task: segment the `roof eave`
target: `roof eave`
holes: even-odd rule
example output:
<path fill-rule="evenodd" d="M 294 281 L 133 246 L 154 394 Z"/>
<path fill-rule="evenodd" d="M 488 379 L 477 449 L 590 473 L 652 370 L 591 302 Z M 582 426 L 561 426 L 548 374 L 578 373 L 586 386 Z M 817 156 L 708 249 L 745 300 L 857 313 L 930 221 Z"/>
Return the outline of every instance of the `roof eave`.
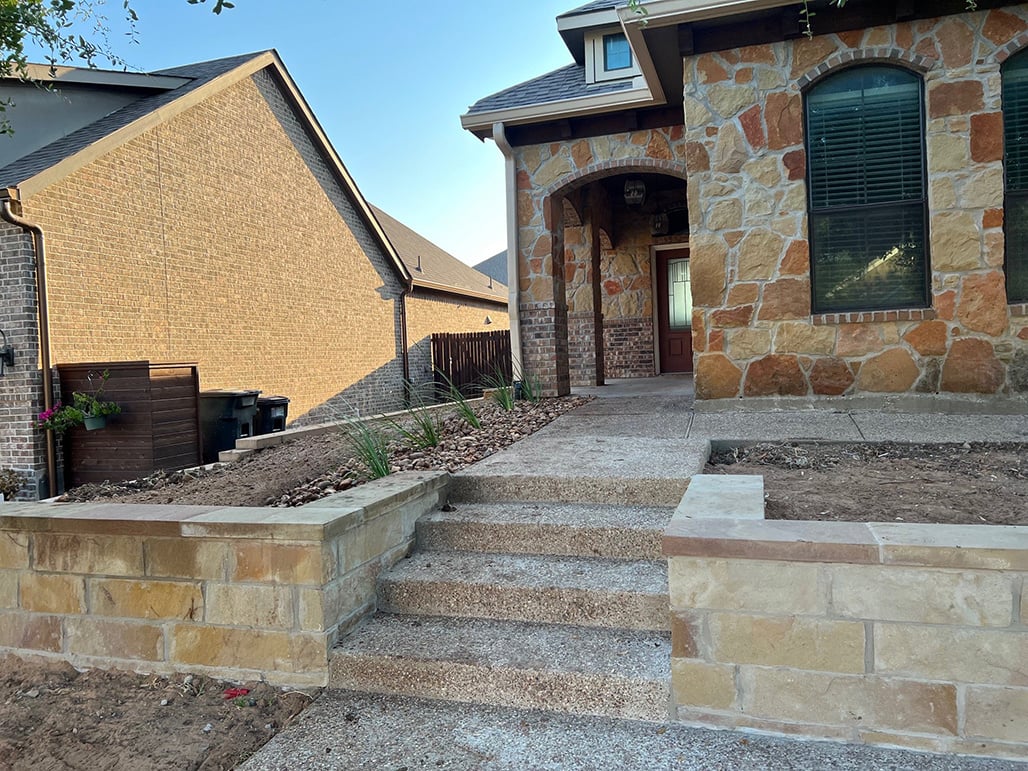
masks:
<path fill-rule="evenodd" d="M 454 286 L 430 281 L 423 279 L 415 278 L 411 280 L 414 287 L 424 289 L 445 293 L 457 296 L 468 297 L 493 303 L 507 307 L 509 303 L 506 296 L 501 297 L 496 294 L 483 291 L 454 287 Z"/>
<path fill-rule="evenodd" d="M 648 26 L 664 26 L 686 22 L 732 16 L 745 13 L 792 5 L 795 1 L 785 0 L 648 0 L 642 4 L 646 14 L 641 14 L 626 6 L 617 10 L 622 23 L 626 28 L 633 27 L 637 29 Z"/>
<path fill-rule="evenodd" d="M 609 112 L 615 109 L 632 109 L 659 105 L 665 102 L 662 91 L 658 100 L 647 86 L 628 89 L 568 100 L 562 100 L 508 109 L 469 113 L 461 116 L 462 127 L 475 133 L 486 132 L 491 136 L 493 124 L 500 123 L 509 126 L 537 123 Z"/>

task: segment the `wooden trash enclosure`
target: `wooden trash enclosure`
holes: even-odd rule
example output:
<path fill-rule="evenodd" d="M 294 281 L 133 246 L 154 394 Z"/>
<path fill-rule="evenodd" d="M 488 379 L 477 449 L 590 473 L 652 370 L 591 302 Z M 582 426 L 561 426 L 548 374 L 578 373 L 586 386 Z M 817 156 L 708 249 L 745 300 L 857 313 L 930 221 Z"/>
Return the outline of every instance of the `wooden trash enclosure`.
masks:
<path fill-rule="evenodd" d="M 95 362 L 58 365 L 62 402 L 70 405 L 73 391 L 93 391 L 100 373 L 109 369 L 110 376 L 104 389 L 104 399 L 118 403 L 123 412 L 108 419 L 106 428 L 90 432 L 78 426 L 67 432 L 63 440 L 66 488 L 91 482 L 124 481 L 144 477 L 158 470 L 178 470 L 199 465 L 201 461 L 201 449 L 199 419 L 199 378 L 196 363 L 152 364 L 147 361 L 130 362 Z M 95 374 L 92 385 L 88 378 L 91 372 Z"/>
<path fill-rule="evenodd" d="M 496 378 L 498 374 L 507 382 L 511 382 L 513 377 L 510 333 L 507 329 L 487 332 L 450 334 L 446 333 L 436 333 L 431 336 L 433 370 L 438 394 L 445 395 L 449 389 L 447 378 L 466 396 L 481 396 L 485 378 Z"/>

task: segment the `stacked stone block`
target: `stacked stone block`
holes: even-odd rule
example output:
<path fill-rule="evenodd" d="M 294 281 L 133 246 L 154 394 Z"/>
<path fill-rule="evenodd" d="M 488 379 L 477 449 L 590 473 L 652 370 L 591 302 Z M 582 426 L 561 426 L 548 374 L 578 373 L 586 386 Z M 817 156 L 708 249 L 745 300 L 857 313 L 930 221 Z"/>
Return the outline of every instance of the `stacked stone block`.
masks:
<path fill-rule="evenodd" d="M 325 685 L 328 675 L 328 653 L 337 638 L 374 608 L 376 575 L 403 557 L 412 545 L 416 519 L 445 501 L 446 474 L 397 474 L 298 509 L 283 509 L 99 505 L 53 507 L 40 504 L 5 504 L 0 519 L 0 651 L 65 659 L 77 665 L 128 668 L 152 672 L 197 671 L 232 678 L 263 678 L 276 683 Z"/>
<path fill-rule="evenodd" d="M 841 395 L 858 392 L 909 392 L 1004 393 L 1028 390 L 1028 318 L 1022 305 L 1007 304 L 1004 287 L 1003 188 L 1000 65 L 1026 34 L 1028 8 L 1014 7 L 911 22 L 685 57 L 686 148 L 694 299 L 694 342 L 697 397 Z M 859 62 L 894 63 L 922 73 L 925 88 L 931 282 L 930 308 L 811 316 L 802 89 L 824 75 Z"/>
<path fill-rule="evenodd" d="M 1028 599 L 1028 528 L 739 520 L 695 518 L 685 499 L 665 535 L 672 613 L 672 676 L 676 716 L 682 722 L 945 752 L 1023 758 L 1028 750 Z"/>

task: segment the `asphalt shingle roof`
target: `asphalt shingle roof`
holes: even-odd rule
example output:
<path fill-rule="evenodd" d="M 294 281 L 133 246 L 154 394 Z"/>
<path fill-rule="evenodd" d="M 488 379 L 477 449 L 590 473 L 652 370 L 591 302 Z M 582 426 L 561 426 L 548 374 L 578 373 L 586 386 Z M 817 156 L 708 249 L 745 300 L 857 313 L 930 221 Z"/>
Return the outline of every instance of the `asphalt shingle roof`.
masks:
<path fill-rule="evenodd" d="M 77 153 L 110 134 L 155 111 L 203 85 L 211 80 L 232 70 L 260 54 L 248 54 L 159 71 L 152 74 L 191 78 L 189 82 L 177 88 L 144 97 L 25 156 L 14 161 L 0 170 L 0 187 L 13 187 Z"/>
<path fill-rule="evenodd" d="M 490 277 L 464 263 L 372 204 L 375 216 L 396 251 L 406 266 L 416 285 L 419 280 L 446 286 L 458 293 L 470 291 L 491 296 L 501 303 L 508 303 L 508 291 L 505 285 L 494 280 L 490 288 Z"/>
<path fill-rule="evenodd" d="M 467 112 L 471 115 L 481 113 L 585 97 L 631 89 L 633 84 L 631 80 L 614 81 L 590 85 L 586 83 L 584 65 L 571 64 L 564 67 L 483 98 L 472 105 Z"/>
<path fill-rule="evenodd" d="M 626 5 L 626 0 L 595 0 L 561 14 L 557 17 L 560 18 L 583 14 L 595 11 L 610 9 Z"/>
<path fill-rule="evenodd" d="M 508 278 L 508 272 L 507 251 L 505 250 L 497 254 L 480 262 L 473 266 L 478 271 L 492 277 L 496 282 L 505 283 Z"/>

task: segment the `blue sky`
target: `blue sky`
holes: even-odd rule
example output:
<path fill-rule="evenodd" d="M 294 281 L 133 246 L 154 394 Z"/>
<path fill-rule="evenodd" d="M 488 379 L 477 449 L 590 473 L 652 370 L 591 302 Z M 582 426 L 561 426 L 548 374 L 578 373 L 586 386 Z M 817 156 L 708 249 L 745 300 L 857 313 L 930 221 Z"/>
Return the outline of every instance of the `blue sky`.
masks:
<path fill-rule="evenodd" d="M 363 3 L 343 0 L 235 0 L 236 7 L 215 17 L 206 5 L 190 5 L 184 0 L 133 0 L 139 18 L 137 44 L 131 44 L 120 27 L 121 1 L 108 0 L 107 11 L 112 23 L 112 47 L 133 69 L 150 70 L 275 47 L 367 199 L 464 261 L 473 264 L 506 248 L 503 158 L 491 141 L 483 143 L 460 127 L 459 116 L 477 99 L 572 61 L 556 30 L 555 16 L 582 3 L 574 0 L 421 0 L 375 0 Z"/>

